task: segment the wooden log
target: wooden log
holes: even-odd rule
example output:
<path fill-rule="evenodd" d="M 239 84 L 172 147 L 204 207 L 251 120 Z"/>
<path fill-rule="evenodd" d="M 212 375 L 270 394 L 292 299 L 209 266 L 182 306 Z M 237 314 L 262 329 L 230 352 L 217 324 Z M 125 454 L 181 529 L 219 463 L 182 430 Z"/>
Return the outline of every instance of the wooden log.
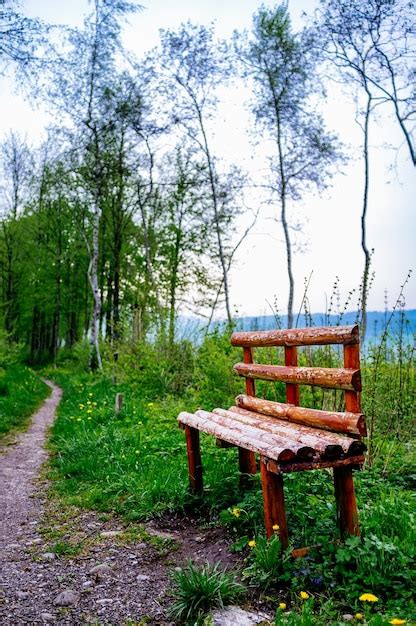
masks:
<path fill-rule="evenodd" d="M 256 453 L 263 454 L 271 458 L 282 461 L 287 461 L 295 459 L 298 446 L 295 442 L 291 443 L 265 432 L 261 433 L 257 430 L 238 423 L 238 420 L 225 418 L 225 417 L 204 411 L 197 411 L 196 415 L 183 412 L 180 414 L 178 419 L 185 424 L 221 439 Z"/>
<path fill-rule="evenodd" d="M 274 402 L 241 394 L 236 397 L 236 403 L 239 407 L 274 417 L 284 420 L 330 431 L 354 435 L 366 436 L 366 431 L 365 418 L 363 414 L 350 412 L 336 412 L 305 408 L 283 403 Z"/>
<path fill-rule="evenodd" d="M 241 376 L 264 380 L 277 381 L 288 383 L 304 384 L 329 388 L 338 388 L 359 391 L 361 390 L 361 375 L 360 370 L 341 368 L 298 367 L 293 367 L 274 365 L 250 364 L 238 363 L 234 365 L 234 371 Z"/>
<path fill-rule="evenodd" d="M 312 327 L 300 329 L 279 329 L 268 331 L 240 332 L 234 332 L 231 337 L 231 344 L 235 346 L 247 347 L 282 346 L 318 345 L 339 344 L 355 344 L 359 343 L 359 328 L 357 324 L 353 326 L 317 327 Z"/>
<path fill-rule="evenodd" d="M 286 383 L 286 402 L 298 406 L 300 403 L 300 399 L 299 386 L 295 384 L 291 383 Z M 294 346 L 286 346 L 284 350 L 285 350 L 285 366 L 298 366 L 298 361 L 297 348 Z"/>
<path fill-rule="evenodd" d="M 189 426 L 185 426 L 185 430 L 187 449 L 189 476 L 190 489 L 195 494 L 201 493 L 203 488 L 202 467 L 200 451 L 199 435 L 199 431 Z"/>
<path fill-rule="evenodd" d="M 239 407 L 230 407 L 229 413 L 222 409 L 215 409 L 214 413 L 221 414 L 227 416 L 231 413 L 237 413 L 244 422 L 288 440 L 295 441 L 300 445 L 308 446 L 317 451 L 325 458 L 338 458 L 343 454 L 354 454 L 363 452 L 365 446 L 363 442 L 341 434 L 321 430 L 302 425 L 294 424 L 286 421 L 282 421 L 267 417 L 260 414 L 248 411 Z"/>
<path fill-rule="evenodd" d="M 278 525 L 278 531 L 283 549 L 286 549 L 288 545 L 288 532 L 285 505 L 283 485 L 283 479 L 282 475 L 278 475 L 268 471 L 264 459 L 260 458 L 260 463 L 262 490 L 263 496 L 264 516 L 266 535 L 269 539 L 275 532 L 273 526 Z"/>
<path fill-rule="evenodd" d="M 297 431 L 296 427 L 292 427 L 292 431 L 279 427 L 277 420 L 270 420 L 269 418 L 243 410 L 238 407 L 231 407 L 230 411 L 220 408 L 214 409 L 213 414 L 230 419 L 232 425 L 239 429 L 243 429 L 244 432 L 252 432 L 257 439 L 264 438 L 260 433 L 267 433 L 266 440 L 273 444 L 276 440 L 281 445 L 285 445 L 299 457 L 308 459 L 313 458 L 317 455 L 317 451 L 311 443 L 312 439 L 307 440 L 307 437 L 302 437 Z M 318 438 L 314 438 L 313 442 L 319 445 Z M 340 447 L 338 457 L 342 452 L 342 448 Z"/>
<path fill-rule="evenodd" d="M 352 472 L 352 467 L 334 467 L 334 480 L 335 494 L 337 505 L 337 514 L 340 533 L 342 539 L 349 535 L 360 536 L 358 520 L 358 513 L 355 495 Z"/>
<path fill-rule="evenodd" d="M 276 473 L 288 473 L 292 472 L 334 468 L 339 467 L 350 467 L 353 469 L 359 469 L 365 461 L 365 457 L 362 455 L 347 457 L 343 459 L 329 460 L 323 460 L 319 459 L 314 461 L 307 461 L 301 462 L 297 461 L 285 463 L 279 462 L 273 459 L 267 459 L 267 467 L 269 471 Z"/>
<path fill-rule="evenodd" d="M 121 393 L 117 393 L 115 397 L 115 414 L 118 415 L 121 411 L 123 403 L 123 394 Z"/>
<path fill-rule="evenodd" d="M 240 487 L 245 488 L 247 485 L 247 475 L 254 475 L 257 470 L 255 452 L 243 448 L 239 448 L 238 454 L 240 475 Z M 251 348 L 243 348 L 243 360 L 245 364 L 253 364 L 253 352 Z M 246 378 L 245 383 L 246 393 L 249 393 L 255 397 L 255 381 L 251 378 Z"/>
<path fill-rule="evenodd" d="M 353 345 L 348 345 L 344 346 L 344 368 L 359 369 L 360 367 L 360 359 L 359 344 L 355 344 Z M 361 411 L 360 394 L 356 392 L 361 390 L 345 391 L 345 402 L 346 410 L 356 413 L 360 413 Z"/>

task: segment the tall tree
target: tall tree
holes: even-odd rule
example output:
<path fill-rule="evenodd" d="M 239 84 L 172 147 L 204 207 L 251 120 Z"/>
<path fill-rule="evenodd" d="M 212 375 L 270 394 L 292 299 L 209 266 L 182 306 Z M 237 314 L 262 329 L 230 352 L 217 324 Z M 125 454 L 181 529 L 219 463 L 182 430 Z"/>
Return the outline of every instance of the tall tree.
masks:
<path fill-rule="evenodd" d="M 293 311 L 295 284 L 293 268 L 293 255 L 289 214 L 290 204 L 300 199 L 306 190 L 313 186 L 319 189 L 327 185 L 333 163 L 340 155 L 336 139 L 325 130 L 322 118 L 312 104 L 312 96 L 318 94 L 312 43 L 307 32 L 296 35 L 292 31 L 287 5 L 270 9 L 262 6 L 254 16 L 252 34 L 235 35 L 236 49 L 243 64 L 244 74 L 251 79 L 254 91 L 253 111 L 258 125 L 272 145 L 269 161 L 269 179 L 265 186 L 271 194 L 270 199 L 278 204 L 284 236 L 289 290 L 287 310 L 289 329 L 293 324 Z"/>
<path fill-rule="evenodd" d="M 231 224 L 238 211 L 230 188 L 224 196 L 224 176 L 219 160 L 214 153 L 212 145 L 212 121 L 216 110 L 218 86 L 223 83 L 229 72 L 229 61 L 223 46 L 215 42 L 212 28 L 193 25 L 189 22 L 180 26 L 177 32 L 171 31 L 161 31 L 162 55 L 161 59 L 166 92 L 171 101 L 173 87 L 175 91 L 175 98 L 173 110 L 174 121 L 183 128 L 187 136 L 198 149 L 206 165 L 206 185 L 208 190 L 209 206 L 213 226 L 216 236 L 217 252 L 222 274 L 222 282 L 227 318 L 231 324 L 232 318 L 230 295 L 229 266 L 228 262 L 229 252 L 228 248 L 231 235 Z"/>
<path fill-rule="evenodd" d="M 123 0 L 94 0 L 94 11 L 85 20 L 84 29 L 71 31 L 69 35 L 70 50 L 65 50 L 65 56 L 59 59 L 55 80 L 50 95 L 52 101 L 65 111 L 71 124 L 74 142 L 74 129 L 81 132 L 74 144 L 81 157 L 83 183 L 81 192 L 85 203 L 91 206 L 89 213 L 90 237 L 85 237 L 90 259 L 88 275 L 93 297 L 93 309 L 90 333 L 93 359 L 92 364 L 96 363 L 101 368 L 101 357 L 99 345 L 99 325 L 101 314 L 102 300 L 99 282 L 100 228 L 105 198 L 107 173 L 105 154 L 109 149 L 114 139 L 113 120 L 109 117 L 107 104 L 113 85 L 112 80 L 117 74 L 117 61 L 121 51 L 121 22 L 126 16 L 139 8 L 137 4 Z"/>
<path fill-rule="evenodd" d="M 337 72 L 334 79 L 343 81 L 349 87 L 353 86 L 357 89 L 358 111 L 357 120 L 363 132 L 362 154 L 363 158 L 363 195 L 361 217 L 361 245 L 364 256 L 364 265 L 360 300 L 362 332 L 365 336 L 367 322 L 367 303 L 370 275 L 371 252 L 368 245 L 367 228 L 370 182 L 370 127 L 376 107 L 390 105 L 404 137 L 412 162 L 416 165 L 414 122 L 416 118 L 415 62 L 416 10 L 414 2 L 405 0 L 370 0 L 364 3 L 357 0 L 322 0 L 315 23 L 324 57 L 336 66 Z"/>

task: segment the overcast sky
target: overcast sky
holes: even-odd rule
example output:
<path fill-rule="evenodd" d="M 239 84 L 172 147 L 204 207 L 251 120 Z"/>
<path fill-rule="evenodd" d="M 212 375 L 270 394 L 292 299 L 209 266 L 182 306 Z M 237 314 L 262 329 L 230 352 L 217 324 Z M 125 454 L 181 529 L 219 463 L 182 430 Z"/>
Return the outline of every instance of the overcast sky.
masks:
<path fill-rule="evenodd" d="M 359 157 L 361 133 L 354 119 L 355 109 L 338 87 L 331 87 L 323 111 L 329 128 L 337 132 L 343 142 L 350 144 L 351 162 L 334 178 L 332 187 L 319 197 L 311 195 L 290 210 L 294 220 L 302 224 L 302 232 L 296 237 L 300 250 L 295 254 L 294 267 L 296 285 L 295 310 L 299 307 L 302 298 L 304 277 L 312 275 L 308 295 L 312 312 L 324 311 L 336 276 L 340 278 L 341 306 L 350 290 L 359 285 L 363 262 L 360 240 L 360 218 L 362 191 L 362 169 Z M 415 215 L 416 177 L 401 136 L 387 111 L 371 129 L 371 172 L 368 223 L 368 246 L 375 249 L 373 265 L 375 278 L 369 298 L 369 309 L 383 310 L 386 289 L 392 306 L 408 270 L 415 267 Z M 270 313 L 269 304 L 276 300 L 280 313 L 285 313 L 287 297 L 285 255 L 280 224 L 273 220 L 275 210 L 271 206 L 263 215 L 242 248 L 231 277 L 233 303 L 238 314 L 253 314 Z M 217 35 L 227 38 L 234 29 L 250 28 L 252 14 L 262 3 L 252 0 L 147 0 L 143 11 L 132 17 L 124 33 L 124 45 L 139 55 L 157 45 L 159 28 L 173 28 L 187 20 L 206 24 L 215 20 Z M 262 158 L 262 145 L 251 146 L 243 130 L 251 120 L 241 104 L 241 96 L 236 98 L 235 93 L 230 95 L 228 105 L 222 106 L 214 141 L 222 155 L 258 174 Z M 26 132 L 30 142 L 39 141 L 47 118 L 41 109 L 34 111 L 18 95 L 13 94 L 10 80 L 2 79 L 0 83 L 0 136 L 12 128 Z M 47 22 L 80 25 L 88 6 L 87 0 L 23 0 L 22 5 L 27 15 L 40 17 Z M 316 5 L 316 1 L 290 0 L 289 5 L 295 30 L 302 26 L 302 12 L 311 13 Z M 416 308 L 416 275 L 406 289 L 406 308 Z M 348 309 L 356 308 L 356 296 Z M 236 228 L 244 228 L 241 222 Z"/>

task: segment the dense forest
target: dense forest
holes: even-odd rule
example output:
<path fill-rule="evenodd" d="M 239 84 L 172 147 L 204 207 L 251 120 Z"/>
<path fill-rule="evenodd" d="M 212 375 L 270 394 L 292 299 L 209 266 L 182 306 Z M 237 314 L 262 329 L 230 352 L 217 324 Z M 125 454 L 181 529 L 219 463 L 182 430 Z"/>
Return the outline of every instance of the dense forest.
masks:
<path fill-rule="evenodd" d="M 121 25 L 141 6 L 123 0 L 96 2 L 82 29 L 57 28 L 23 17 L 11 2 L 2 7 L 2 64 L 13 62 L 29 98 L 54 113 L 55 124 L 49 128 L 45 142 L 34 149 L 14 131 L 3 139 L 1 150 L 1 214 L 0 264 L 2 328 L 5 341 L 26 345 L 30 363 L 53 360 L 62 346 L 69 348 L 87 337 L 96 352 L 93 361 L 100 367 L 100 340 L 116 347 L 119 341 L 139 341 L 156 337 L 168 346 L 174 344 L 177 313 L 205 316 L 208 326 L 214 315 L 225 311 L 229 323 L 233 316 L 229 282 L 234 257 L 264 204 L 273 204 L 285 240 L 286 258 L 282 260 L 288 275 L 287 326 L 294 324 L 293 228 L 290 211 L 303 194 L 325 187 L 345 157 L 342 142 L 326 128 L 319 110 L 325 81 L 332 80 L 349 87 L 357 98 L 357 115 L 362 126 L 364 188 L 361 220 L 363 271 L 359 305 L 362 326 L 365 333 L 368 290 L 371 284 L 371 252 L 366 229 L 370 158 L 368 126 L 379 107 L 389 108 L 401 130 L 410 156 L 414 162 L 413 114 L 413 3 L 373 1 L 362 7 L 361 3 L 324 2 L 302 32 L 293 32 L 287 7 L 258 8 L 251 32 L 234 33 L 232 41 L 217 41 L 213 27 L 185 23 L 176 31 L 161 31 L 160 46 L 138 61 L 121 44 Z M 260 184 L 250 179 L 250 174 L 216 156 L 213 138 L 219 107 L 227 89 L 243 81 L 251 93 L 250 103 L 253 129 L 270 148 L 267 169 Z M 258 206 L 247 205 L 247 194 L 254 187 Z M 8 46 L 6 26 L 14 37 Z"/>

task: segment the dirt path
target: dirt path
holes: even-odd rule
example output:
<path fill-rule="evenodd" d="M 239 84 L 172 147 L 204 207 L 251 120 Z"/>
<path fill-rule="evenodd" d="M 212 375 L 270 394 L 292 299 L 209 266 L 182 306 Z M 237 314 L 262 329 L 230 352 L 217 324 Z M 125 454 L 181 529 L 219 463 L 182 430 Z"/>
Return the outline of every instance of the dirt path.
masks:
<path fill-rule="evenodd" d="M 155 624 L 170 624 L 167 611 L 170 604 L 169 589 L 171 572 L 190 558 L 196 561 L 220 561 L 231 567 L 237 558 L 228 551 L 228 543 L 221 528 L 202 529 L 193 520 L 173 518 L 154 524 L 125 526 L 115 517 L 69 507 L 62 508 L 56 499 L 49 501 L 46 496 L 48 486 L 37 481 L 41 465 L 48 458 L 44 445 L 48 427 L 52 424 L 62 391 L 48 381 L 53 393 L 35 415 L 28 431 L 18 436 L 16 443 L 0 455 L 0 626 L 13 626 L 43 624 L 75 625 L 79 624 L 122 625 L 142 623 Z"/>

